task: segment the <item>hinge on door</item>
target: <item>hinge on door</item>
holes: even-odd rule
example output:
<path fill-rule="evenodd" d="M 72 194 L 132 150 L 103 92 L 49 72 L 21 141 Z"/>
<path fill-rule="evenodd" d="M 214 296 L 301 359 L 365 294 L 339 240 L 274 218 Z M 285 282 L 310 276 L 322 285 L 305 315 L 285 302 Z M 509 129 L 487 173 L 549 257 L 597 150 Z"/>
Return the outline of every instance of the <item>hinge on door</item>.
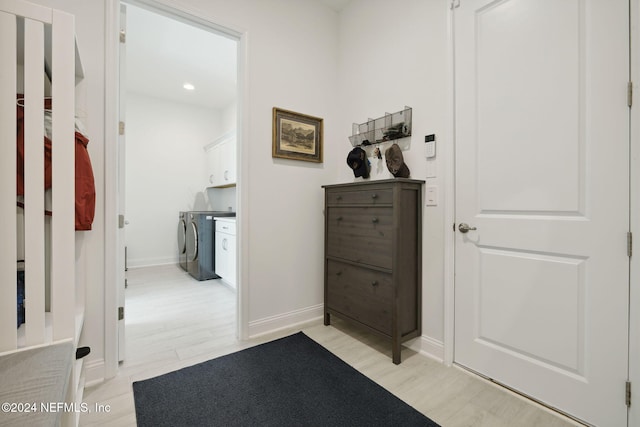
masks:
<path fill-rule="evenodd" d="M 632 107 L 633 99 L 633 82 L 628 82 L 627 95 L 628 107 L 630 108 Z"/>
<path fill-rule="evenodd" d="M 118 307 L 118 320 L 123 320 L 124 318 L 124 307 Z"/>
<path fill-rule="evenodd" d="M 125 122 L 121 121 L 119 123 L 119 135 L 124 135 L 125 131 Z"/>
<path fill-rule="evenodd" d="M 627 407 L 630 407 L 631 405 L 631 382 L 627 381 L 625 385 L 625 402 Z"/>
<path fill-rule="evenodd" d="M 627 235 L 627 254 L 629 258 L 632 257 L 632 232 L 628 232 Z"/>
<path fill-rule="evenodd" d="M 119 39 L 120 43 L 125 43 L 126 41 L 126 34 L 125 30 L 121 30 L 119 34 Z"/>

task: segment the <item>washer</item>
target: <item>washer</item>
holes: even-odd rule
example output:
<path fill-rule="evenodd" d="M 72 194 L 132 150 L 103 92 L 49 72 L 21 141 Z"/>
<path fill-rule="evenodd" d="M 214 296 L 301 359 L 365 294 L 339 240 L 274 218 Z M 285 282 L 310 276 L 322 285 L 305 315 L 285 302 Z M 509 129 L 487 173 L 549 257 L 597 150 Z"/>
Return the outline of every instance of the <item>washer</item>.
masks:
<path fill-rule="evenodd" d="M 179 220 L 177 232 L 178 241 L 178 245 L 179 265 L 183 270 L 187 271 L 187 262 L 186 243 L 187 221 L 187 212 L 181 211 L 179 214 Z"/>

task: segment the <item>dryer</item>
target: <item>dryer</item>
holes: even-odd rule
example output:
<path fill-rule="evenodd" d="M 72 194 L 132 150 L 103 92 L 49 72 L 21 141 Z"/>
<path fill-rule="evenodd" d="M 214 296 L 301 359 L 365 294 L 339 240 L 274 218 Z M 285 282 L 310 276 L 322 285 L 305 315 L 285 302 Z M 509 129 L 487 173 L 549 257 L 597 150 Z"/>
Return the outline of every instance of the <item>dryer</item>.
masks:
<path fill-rule="evenodd" d="M 187 262 L 186 243 L 187 221 L 187 212 L 181 211 L 179 214 L 179 221 L 177 230 L 178 244 L 178 251 L 179 265 L 183 270 L 187 271 Z"/>
<path fill-rule="evenodd" d="M 186 213 L 185 249 L 187 270 L 190 275 L 198 280 L 216 279 L 220 277 L 215 272 L 215 224 L 214 217 L 225 216 L 235 216 L 235 212 L 205 211 L 192 211 Z"/>

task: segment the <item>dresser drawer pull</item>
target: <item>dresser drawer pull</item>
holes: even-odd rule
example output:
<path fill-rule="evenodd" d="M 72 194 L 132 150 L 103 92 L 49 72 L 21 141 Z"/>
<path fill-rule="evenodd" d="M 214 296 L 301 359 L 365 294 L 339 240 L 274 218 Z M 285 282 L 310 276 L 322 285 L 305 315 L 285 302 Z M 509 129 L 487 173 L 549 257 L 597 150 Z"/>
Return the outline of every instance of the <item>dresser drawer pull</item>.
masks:
<path fill-rule="evenodd" d="M 338 221 L 344 220 L 343 219 L 343 217 L 341 216 L 339 216 L 335 219 Z"/>
<path fill-rule="evenodd" d="M 371 199 L 375 199 L 379 196 L 375 193 L 373 193 L 371 197 L 373 198 Z"/>
<path fill-rule="evenodd" d="M 342 200 L 342 196 L 341 195 L 337 195 L 336 198 L 337 201 Z"/>
<path fill-rule="evenodd" d="M 370 284 L 374 287 L 378 286 L 378 281 L 374 281 Z"/>
<path fill-rule="evenodd" d="M 376 217 L 375 216 L 372 220 L 373 223 L 378 223 L 379 221 L 380 220 Z"/>
<path fill-rule="evenodd" d="M 341 276 L 342 275 L 342 271 L 338 271 L 337 273 L 336 271 L 336 276 Z"/>

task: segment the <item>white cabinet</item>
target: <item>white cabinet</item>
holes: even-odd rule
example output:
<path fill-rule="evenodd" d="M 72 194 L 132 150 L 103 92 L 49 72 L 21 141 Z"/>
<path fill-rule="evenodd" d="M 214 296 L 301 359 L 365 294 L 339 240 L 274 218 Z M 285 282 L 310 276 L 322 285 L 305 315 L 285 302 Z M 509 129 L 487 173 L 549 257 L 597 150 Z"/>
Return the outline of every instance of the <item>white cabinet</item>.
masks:
<path fill-rule="evenodd" d="M 220 147 L 219 145 L 214 145 L 205 147 L 206 154 L 207 160 L 207 179 L 206 186 L 210 187 L 214 186 L 222 180 L 220 176 L 221 172 Z"/>
<path fill-rule="evenodd" d="M 236 185 L 236 138 L 235 131 L 222 136 L 212 143 L 206 146 L 205 150 L 207 154 L 207 174 L 208 172 L 206 187 L 227 187 Z"/>
<path fill-rule="evenodd" d="M 236 285 L 236 222 L 235 218 L 219 217 L 215 217 L 215 268 L 216 274 L 220 276 L 224 282 L 235 289 Z"/>
<path fill-rule="evenodd" d="M 222 160 L 221 162 L 222 178 L 224 185 L 236 185 L 236 140 L 234 134 L 233 138 L 223 143 L 221 147 L 221 151 L 220 156 Z"/>

